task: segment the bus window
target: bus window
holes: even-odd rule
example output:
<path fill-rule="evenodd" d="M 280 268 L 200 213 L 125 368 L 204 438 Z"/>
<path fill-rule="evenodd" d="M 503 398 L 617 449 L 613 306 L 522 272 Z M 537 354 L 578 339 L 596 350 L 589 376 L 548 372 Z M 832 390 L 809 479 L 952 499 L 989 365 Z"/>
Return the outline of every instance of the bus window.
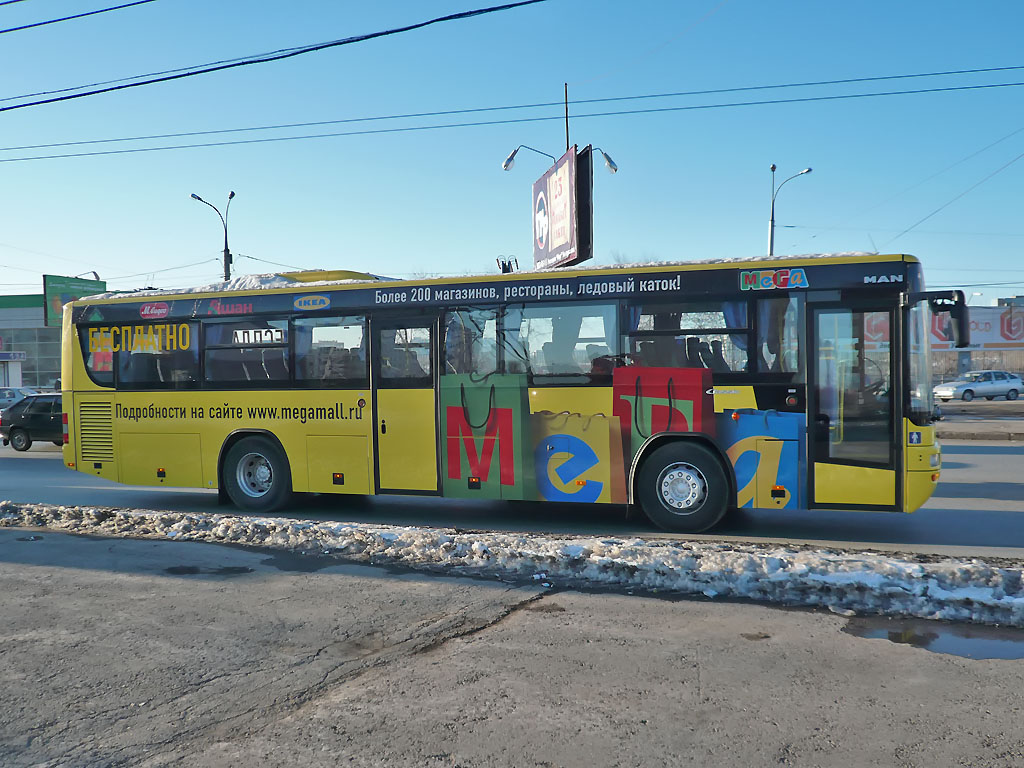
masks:
<path fill-rule="evenodd" d="M 801 356 L 800 351 L 803 334 L 802 303 L 798 296 L 760 300 L 758 304 L 758 345 L 757 365 L 760 372 L 802 374 Z"/>
<path fill-rule="evenodd" d="M 368 385 L 368 367 L 365 338 L 365 317 L 334 317 L 301 318 L 294 321 L 293 327 L 297 382 L 309 386 L 337 386 L 364 387 Z"/>
<path fill-rule="evenodd" d="M 162 326 L 158 332 L 155 326 L 133 326 L 130 335 L 127 327 L 119 329 L 115 356 L 117 369 L 117 387 L 127 389 L 162 389 L 189 388 L 197 386 L 199 369 L 197 323 L 179 324 L 173 336 L 165 333 Z M 183 333 L 184 325 L 188 326 L 188 333 Z"/>
<path fill-rule="evenodd" d="M 113 386 L 114 382 L 112 342 L 108 328 L 88 328 L 83 326 L 78 328 L 78 335 L 85 367 L 91 380 L 102 386 Z"/>
<path fill-rule="evenodd" d="M 380 345 L 381 377 L 385 379 L 403 379 L 411 384 L 422 383 L 428 387 L 432 381 L 430 347 L 430 327 L 424 326 L 408 328 L 386 328 L 380 330 Z"/>
<path fill-rule="evenodd" d="M 204 361 L 205 381 L 212 383 L 287 382 L 289 377 L 288 356 L 288 320 L 262 320 L 249 319 L 241 321 L 204 321 L 205 340 L 204 349 Z"/>
<path fill-rule="evenodd" d="M 633 364 L 651 367 L 701 367 L 722 372 L 744 372 L 748 370 L 748 353 L 749 323 L 746 302 L 709 301 L 680 304 L 646 304 L 628 307 L 628 327 L 629 357 Z"/>
<path fill-rule="evenodd" d="M 619 350 L 615 304 L 579 304 L 566 306 L 538 305 L 508 307 L 504 321 L 503 346 L 506 372 L 528 372 L 540 377 L 573 377 L 557 383 L 610 383 L 612 369 Z M 553 378 L 547 383 L 556 383 Z"/>
<path fill-rule="evenodd" d="M 483 376 L 495 372 L 497 368 L 497 319 L 498 311 L 494 309 L 464 309 L 444 314 L 445 337 L 444 344 L 445 363 L 441 373 L 448 374 L 472 374 Z"/>

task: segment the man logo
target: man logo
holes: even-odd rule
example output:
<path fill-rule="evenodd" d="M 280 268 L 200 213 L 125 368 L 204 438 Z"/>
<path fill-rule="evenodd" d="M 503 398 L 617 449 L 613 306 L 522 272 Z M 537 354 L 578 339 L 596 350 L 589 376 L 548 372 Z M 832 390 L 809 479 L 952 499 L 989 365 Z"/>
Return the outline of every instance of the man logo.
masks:
<path fill-rule="evenodd" d="M 868 275 L 864 276 L 863 280 L 865 284 L 888 283 L 903 283 L 904 279 L 902 274 L 893 274 L 891 275 Z"/>
<path fill-rule="evenodd" d="M 540 191 L 537 196 L 535 211 L 534 227 L 536 244 L 539 249 L 546 250 L 546 245 L 549 226 L 549 222 L 544 192 Z"/>
<path fill-rule="evenodd" d="M 294 300 L 293 305 L 296 310 L 305 311 L 322 310 L 330 307 L 330 298 L 322 295 L 309 295 L 299 297 Z"/>

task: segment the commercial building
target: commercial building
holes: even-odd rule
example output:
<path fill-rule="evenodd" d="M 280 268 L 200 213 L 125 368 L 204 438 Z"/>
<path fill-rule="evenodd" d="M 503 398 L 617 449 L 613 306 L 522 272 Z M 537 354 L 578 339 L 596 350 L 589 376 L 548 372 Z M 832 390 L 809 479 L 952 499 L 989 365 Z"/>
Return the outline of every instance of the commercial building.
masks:
<path fill-rule="evenodd" d="M 0 386 L 21 386 L 51 388 L 56 386 L 60 376 L 60 328 L 44 326 L 44 298 L 42 294 L 0 296 Z"/>

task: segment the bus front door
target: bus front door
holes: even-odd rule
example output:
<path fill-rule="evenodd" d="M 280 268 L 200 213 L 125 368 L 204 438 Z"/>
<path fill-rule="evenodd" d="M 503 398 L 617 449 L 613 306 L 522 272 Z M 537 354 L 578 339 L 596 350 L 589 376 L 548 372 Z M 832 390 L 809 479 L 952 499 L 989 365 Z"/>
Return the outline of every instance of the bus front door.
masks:
<path fill-rule="evenodd" d="M 436 332 L 434 318 L 421 315 L 399 317 L 377 316 L 372 319 L 372 368 L 375 415 L 375 463 L 376 487 L 378 491 L 438 493 L 436 405 L 435 388 Z"/>
<path fill-rule="evenodd" d="M 888 308 L 808 304 L 808 321 L 811 340 L 808 410 L 808 477 L 810 508 L 897 510 L 901 508 L 902 487 L 897 469 L 900 453 L 896 427 L 899 404 L 894 395 L 901 377 L 897 377 L 898 341 L 893 310 Z"/>

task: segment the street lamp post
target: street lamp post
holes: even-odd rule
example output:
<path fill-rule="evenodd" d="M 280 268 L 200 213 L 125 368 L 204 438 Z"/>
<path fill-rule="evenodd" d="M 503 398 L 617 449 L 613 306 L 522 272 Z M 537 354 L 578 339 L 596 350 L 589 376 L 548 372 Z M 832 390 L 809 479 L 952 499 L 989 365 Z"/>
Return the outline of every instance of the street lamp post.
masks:
<path fill-rule="evenodd" d="M 775 201 L 778 193 L 787 182 L 799 176 L 812 172 L 812 168 L 807 168 L 786 179 L 775 188 L 775 176 L 776 166 L 774 163 L 769 167 L 772 174 L 772 191 L 770 221 L 769 248 L 769 256 L 774 256 Z"/>
<path fill-rule="evenodd" d="M 192 192 L 191 197 L 196 200 L 209 206 L 216 212 L 222 223 L 224 232 L 223 262 L 224 268 L 224 278 L 225 282 L 229 281 L 232 261 L 232 257 L 229 249 L 228 238 L 227 218 L 231 200 L 236 196 L 233 190 L 228 194 L 228 199 L 223 216 L 214 204 L 212 204 L 206 201 L 196 194 Z"/>

